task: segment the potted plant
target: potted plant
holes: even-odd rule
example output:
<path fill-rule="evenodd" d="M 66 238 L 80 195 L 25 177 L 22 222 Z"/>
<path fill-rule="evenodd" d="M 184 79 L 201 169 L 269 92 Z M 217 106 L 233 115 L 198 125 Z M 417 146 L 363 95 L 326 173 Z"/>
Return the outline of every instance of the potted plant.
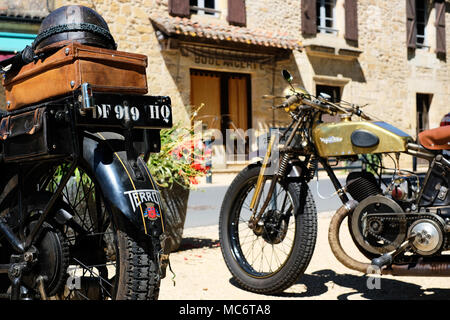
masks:
<path fill-rule="evenodd" d="M 209 168 L 205 164 L 205 151 L 204 144 L 200 137 L 196 137 L 192 129 L 184 127 L 179 123 L 168 129 L 164 129 L 160 131 L 161 143 L 161 149 L 159 153 L 151 154 L 147 164 L 152 175 L 157 183 L 162 196 L 163 208 L 165 212 L 166 222 L 166 230 L 170 237 L 168 241 L 171 251 L 177 250 L 181 242 L 186 216 L 189 192 L 198 182 L 198 177 L 205 175 Z"/>

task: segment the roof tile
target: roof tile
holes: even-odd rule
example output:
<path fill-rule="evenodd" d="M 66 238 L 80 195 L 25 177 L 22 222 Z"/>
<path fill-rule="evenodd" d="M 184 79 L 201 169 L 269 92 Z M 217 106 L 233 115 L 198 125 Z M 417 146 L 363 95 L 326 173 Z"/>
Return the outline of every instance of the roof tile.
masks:
<path fill-rule="evenodd" d="M 230 41 L 250 44 L 254 44 L 268 47 L 281 48 L 292 50 L 301 50 L 302 46 L 300 40 L 287 37 L 286 32 L 278 33 L 270 30 L 256 29 L 253 30 L 248 28 L 229 25 L 197 22 L 187 18 L 174 17 L 166 15 L 159 15 L 157 16 L 152 16 L 151 19 L 158 29 L 169 35 L 178 34 L 185 34 L 194 37 L 220 39 L 222 41 Z"/>

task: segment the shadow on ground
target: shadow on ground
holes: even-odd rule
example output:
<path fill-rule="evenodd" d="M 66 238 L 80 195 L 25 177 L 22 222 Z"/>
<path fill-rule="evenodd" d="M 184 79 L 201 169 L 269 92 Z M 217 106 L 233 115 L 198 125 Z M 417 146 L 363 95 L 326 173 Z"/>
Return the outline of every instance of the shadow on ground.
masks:
<path fill-rule="evenodd" d="M 389 279 L 384 277 L 378 278 L 370 278 L 366 275 L 362 276 L 347 274 L 337 274 L 333 271 L 328 269 L 315 272 L 311 274 L 305 274 L 298 280 L 296 284 L 304 285 L 306 290 L 302 292 L 284 292 L 273 296 L 291 298 L 306 298 L 319 297 L 335 286 L 348 288 L 348 292 L 338 296 L 337 300 L 345 300 L 352 299 L 352 296 L 375 300 L 422 300 L 447 299 L 450 295 L 450 289 L 430 288 L 424 289 L 420 286 L 415 284 L 399 280 Z M 229 282 L 235 286 L 240 288 L 239 284 L 232 277 Z M 368 289 L 368 282 L 372 287 L 376 286 L 378 288 Z"/>
<path fill-rule="evenodd" d="M 178 252 L 192 249 L 205 248 L 212 248 L 219 247 L 219 240 L 214 240 L 205 238 L 187 237 L 182 239 L 179 249 L 175 252 Z"/>

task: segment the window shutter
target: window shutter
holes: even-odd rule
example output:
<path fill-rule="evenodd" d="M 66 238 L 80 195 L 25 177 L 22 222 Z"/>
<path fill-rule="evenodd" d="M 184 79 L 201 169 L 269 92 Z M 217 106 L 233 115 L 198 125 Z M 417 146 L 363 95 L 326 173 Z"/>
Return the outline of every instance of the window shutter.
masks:
<path fill-rule="evenodd" d="M 416 38 L 417 34 L 416 25 L 416 15 L 415 0 L 406 0 L 406 5 L 407 25 L 406 23 L 407 31 L 407 47 L 412 49 L 416 48 Z"/>
<path fill-rule="evenodd" d="M 230 24 L 240 26 L 245 26 L 246 24 L 246 13 L 245 0 L 228 0 L 228 13 L 227 20 Z"/>
<path fill-rule="evenodd" d="M 168 4 L 169 8 L 169 14 L 173 16 L 188 17 L 190 14 L 190 5 L 189 0 L 169 0 Z"/>
<path fill-rule="evenodd" d="M 358 23 L 357 4 L 357 0 L 345 0 L 345 39 L 353 41 L 358 41 Z"/>
<path fill-rule="evenodd" d="M 302 0 L 301 3 L 301 20 L 302 34 L 305 35 L 316 35 L 317 31 L 317 19 L 316 4 L 316 0 Z"/>
<path fill-rule="evenodd" d="M 443 0 L 435 0 L 436 22 L 436 53 L 443 54 L 447 53 L 446 52 L 446 44 L 445 21 L 445 1 Z"/>

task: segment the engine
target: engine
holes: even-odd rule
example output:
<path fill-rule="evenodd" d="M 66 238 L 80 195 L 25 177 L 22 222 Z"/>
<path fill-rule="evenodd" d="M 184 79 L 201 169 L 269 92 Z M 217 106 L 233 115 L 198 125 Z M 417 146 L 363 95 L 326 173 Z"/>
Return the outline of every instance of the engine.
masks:
<path fill-rule="evenodd" d="M 446 224 L 446 221 L 439 208 L 417 208 L 415 204 L 420 193 L 419 182 L 407 177 L 399 177 L 391 181 L 388 186 L 382 189 L 376 178 L 370 172 L 351 172 L 347 178 L 346 189 L 353 199 L 357 200 L 359 203 L 349 218 L 349 225 L 355 241 L 360 251 L 368 257 L 372 257 L 393 251 L 406 241 L 410 241 L 411 249 L 414 253 L 423 256 L 432 256 L 450 248 L 447 239 L 446 231 L 450 229 Z"/>

